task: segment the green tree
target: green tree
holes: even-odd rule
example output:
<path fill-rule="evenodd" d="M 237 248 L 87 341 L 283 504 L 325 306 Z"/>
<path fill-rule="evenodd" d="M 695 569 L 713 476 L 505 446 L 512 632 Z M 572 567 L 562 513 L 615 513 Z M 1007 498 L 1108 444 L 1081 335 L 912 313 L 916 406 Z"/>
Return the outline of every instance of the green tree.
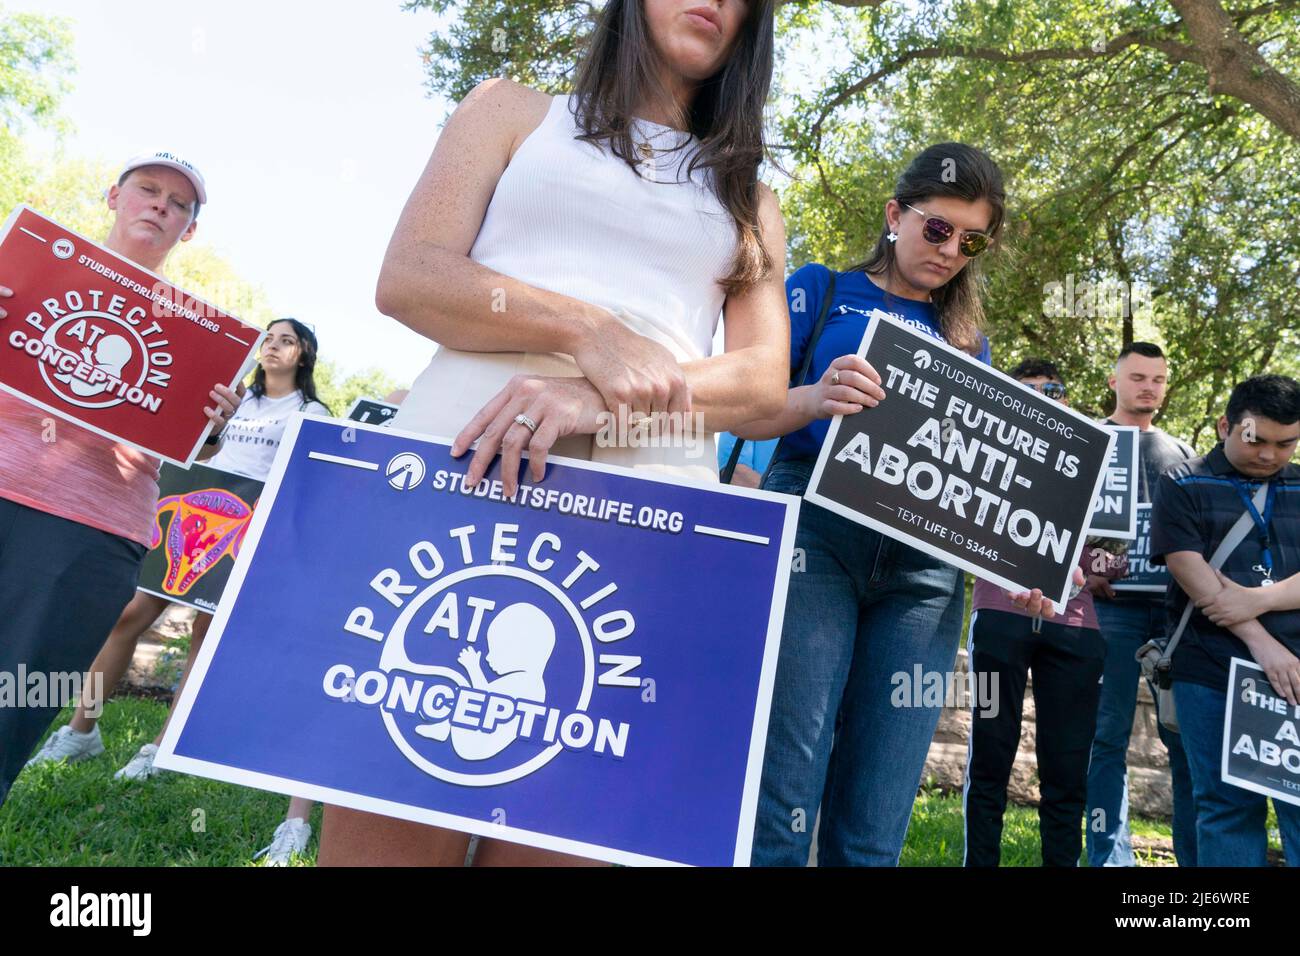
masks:
<path fill-rule="evenodd" d="M 1300 211 L 1300 0 L 1267 3 L 1164 0 L 1141 4 L 1071 0 L 807 1 L 780 5 L 772 142 L 792 181 L 777 184 L 788 226 L 790 269 L 812 259 L 841 267 L 860 260 L 876 239 L 895 178 L 910 157 L 934 141 L 959 140 L 987 148 L 1007 174 L 1009 209 L 1003 248 L 984 265 L 994 359 L 1003 368 L 1030 353 L 1054 357 L 1070 377 L 1076 406 L 1095 415 L 1110 408 L 1104 378 L 1120 345 L 1140 337 L 1159 341 L 1170 352 L 1174 375 L 1163 424 L 1201 440 L 1235 380 L 1266 370 L 1296 373 L 1300 339 L 1300 238 L 1292 227 Z M 600 5 L 586 0 L 411 0 L 406 7 L 436 10 L 443 24 L 425 49 L 430 88 L 457 99 L 481 79 L 503 73 L 556 93 L 567 88 L 570 68 Z M 1149 308 L 1125 309 L 1119 296 L 1082 296 L 1058 310 L 1051 291 L 1061 286 L 1150 290 Z"/>
<path fill-rule="evenodd" d="M 31 14 L 10 13 L 0 6 L 0 116 L 4 121 L 0 131 L 0 200 L 20 195 L 30 183 L 34 171 L 23 159 L 20 135 L 31 123 L 57 128 L 60 122 L 57 113 L 58 104 L 68 86 L 68 77 L 73 68 L 71 33 L 65 21 Z M 6 202 L 0 207 L 6 215 L 14 203 Z"/>
<path fill-rule="evenodd" d="M 383 370 L 372 368 L 345 374 L 336 362 L 323 359 L 317 361 L 315 376 L 319 397 L 331 410 L 335 416 L 344 416 L 357 398 L 369 398 L 383 400 L 399 386 L 396 380 Z"/>
<path fill-rule="evenodd" d="M 5 121 L 5 134 L 10 135 L 26 121 L 54 122 L 59 101 L 68 88 L 68 75 L 73 69 L 71 32 L 66 20 L 22 13 L 10 13 L 0 6 L 0 113 Z"/>

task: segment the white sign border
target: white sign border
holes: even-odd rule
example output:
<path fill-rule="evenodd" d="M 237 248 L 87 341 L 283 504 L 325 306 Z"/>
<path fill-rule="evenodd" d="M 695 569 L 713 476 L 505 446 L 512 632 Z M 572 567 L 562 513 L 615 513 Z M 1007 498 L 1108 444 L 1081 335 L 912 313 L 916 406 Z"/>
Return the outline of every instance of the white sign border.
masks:
<path fill-rule="evenodd" d="M 216 652 L 278 494 L 304 420 L 328 423 L 343 429 L 357 428 L 424 443 L 452 445 L 451 439 L 381 425 L 296 413 L 290 420 L 265 483 L 263 493 L 207 635 L 200 648 L 154 761 L 159 767 L 273 792 L 291 794 L 342 806 L 624 865 L 684 865 L 677 861 L 628 852 L 454 814 L 422 808 L 176 754 L 175 747 L 187 723 L 196 696 Z M 776 502 L 786 507 L 780 542 L 773 542 L 784 554 L 778 565 L 764 646 L 732 865 L 749 865 L 776 668 L 800 505 L 795 496 L 725 485 L 549 455 L 547 460 L 571 467 Z"/>
<path fill-rule="evenodd" d="M 836 415 L 832 420 L 803 498 L 845 518 L 878 531 L 888 537 L 903 541 L 921 552 L 1008 590 L 1019 593 L 1028 590 L 1021 584 L 962 558 L 942 552 L 929 543 L 822 496 L 814 490 L 818 485 L 843 419 L 843 415 Z M 878 309 L 874 309 L 856 354 L 864 358 L 880 322 L 886 322 L 913 337 L 927 348 L 939 348 L 968 362 L 970 356 L 939 339 L 928 336 Z M 1055 601 L 1056 609 L 1062 610 L 1068 602 L 1072 583 L 1073 569 L 1078 566 L 1087 535 L 1086 530 L 1079 529 L 1072 562 L 1068 565 L 1064 586 Z M 1003 379 L 1011 387 L 1034 395 L 1038 394 L 995 368 L 987 365 L 986 370 Z M 1067 406 L 1061 405 L 1054 409 L 1073 417 L 1083 424 L 1100 429 L 1096 422 Z M 1105 469 L 1104 464 L 1096 480 L 1091 498 L 1096 499 L 1104 479 Z M 1108 461 L 1115 437 L 1107 432 L 1107 449 L 1102 461 Z"/>
<path fill-rule="evenodd" d="M 1248 661 L 1234 655 L 1231 660 L 1224 717 L 1220 769 L 1220 778 L 1222 782 L 1272 798 L 1296 805 L 1300 805 L 1300 793 L 1290 793 L 1263 786 L 1255 782 L 1234 776 L 1228 772 L 1231 741 L 1231 717 L 1233 708 L 1237 700 L 1237 678 L 1239 671 L 1249 669 L 1257 672 L 1263 683 L 1271 687 L 1268 677 L 1262 668 L 1252 660 Z"/>
<path fill-rule="evenodd" d="M 1138 469 L 1140 465 L 1139 453 L 1140 429 L 1136 426 L 1113 425 L 1102 422 L 1096 422 L 1099 426 L 1115 432 L 1132 432 L 1134 436 L 1132 444 L 1132 460 L 1129 466 L 1129 473 L 1132 477 L 1130 492 L 1133 507 L 1129 509 L 1130 515 L 1128 528 L 1124 530 L 1100 529 L 1088 528 L 1086 534 L 1096 537 L 1124 540 L 1135 540 L 1137 536 L 1137 508 L 1140 504 L 1137 500 L 1139 492 L 1139 478 Z"/>
<path fill-rule="evenodd" d="M 1133 594 L 1157 594 L 1162 595 L 1167 592 L 1167 585 L 1150 585 L 1124 584 L 1125 579 L 1121 578 L 1117 581 L 1111 583 L 1112 589 L 1118 592 Z M 1139 502 L 1136 507 L 1135 514 L 1144 509 L 1151 510 L 1153 506 L 1150 502 Z"/>

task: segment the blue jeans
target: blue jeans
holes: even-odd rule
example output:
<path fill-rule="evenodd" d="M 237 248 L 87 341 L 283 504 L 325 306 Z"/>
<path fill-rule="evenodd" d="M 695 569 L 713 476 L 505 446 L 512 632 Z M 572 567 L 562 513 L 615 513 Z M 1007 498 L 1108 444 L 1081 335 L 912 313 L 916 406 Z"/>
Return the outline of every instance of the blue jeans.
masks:
<path fill-rule="evenodd" d="M 1267 866 L 1267 838 L 1266 825 L 1268 798 L 1261 794 L 1225 783 L 1220 779 L 1226 692 L 1197 684 L 1175 681 L 1173 690 L 1180 728 L 1190 765 L 1197 810 L 1197 844 L 1200 866 Z M 1288 866 L 1300 866 L 1300 806 L 1282 801 L 1273 801 Z"/>
<path fill-rule="evenodd" d="M 1096 732 L 1089 769 L 1086 827 L 1086 848 L 1089 866 L 1135 866 L 1128 825 L 1128 792 L 1127 753 L 1135 715 L 1140 666 L 1134 656 L 1141 645 L 1165 632 L 1165 611 L 1162 601 L 1098 599 L 1095 603 L 1100 629 L 1107 646 Z M 1179 734 L 1167 730 L 1157 721 L 1158 733 L 1169 754 L 1173 795 L 1173 839 L 1175 855 L 1180 866 L 1197 866 L 1194 794 L 1189 769 Z"/>
<path fill-rule="evenodd" d="M 950 674 L 959 643 L 964 597 L 961 574 L 956 568 L 806 501 L 801 510 L 771 711 L 752 856 L 753 865 L 807 865 L 814 821 L 820 806 L 818 864 L 894 866 L 898 862 L 927 755 L 942 710 L 941 701 L 922 707 L 916 672 Z M 801 495 L 813 463 L 789 460 L 773 466 L 764 487 L 769 490 Z"/>

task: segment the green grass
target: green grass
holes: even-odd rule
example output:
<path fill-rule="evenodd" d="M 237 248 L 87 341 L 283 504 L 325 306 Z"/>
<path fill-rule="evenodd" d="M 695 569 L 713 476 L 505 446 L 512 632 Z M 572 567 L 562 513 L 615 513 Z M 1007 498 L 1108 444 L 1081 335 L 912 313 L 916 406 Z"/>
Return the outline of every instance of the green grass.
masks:
<path fill-rule="evenodd" d="M 154 662 L 153 673 L 155 677 L 168 683 L 174 690 L 179 683 L 189 654 L 192 633 L 187 629 L 181 634 L 166 641 L 163 651 Z"/>
<path fill-rule="evenodd" d="M 23 771 L 0 813 L 0 865 L 117 866 L 249 866 L 255 853 L 269 843 L 287 808 L 288 797 L 176 773 L 164 773 L 145 781 L 117 781 L 111 776 L 160 730 L 167 711 L 164 702 L 137 698 L 115 698 L 107 704 L 100 725 L 107 753 L 72 765 L 44 765 Z M 312 815 L 313 839 L 303 863 L 313 863 L 320 811 L 318 806 Z M 56 725 L 66 723 L 71 711 L 62 715 Z"/>
<path fill-rule="evenodd" d="M 167 713 L 164 702 L 138 698 L 115 698 L 106 705 L 101 725 L 106 754 L 74 765 L 44 765 L 22 773 L 0 813 L 0 865 L 124 866 L 249 866 L 255 852 L 269 843 L 287 808 L 287 797 L 176 773 L 164 773 L 143 782 L 114 781 L 112 774 L 159 731 Z M 905 866 L 961 866 L 963 851 L 961 796 L 926 788 L 916 802 L 901 862 Z M 1004 866 L 1038 866 L 1041 860 L 1036 809 L 1009 806 L 1004 825 L 1002 860 Z M 1169 839 L 1168 824 L 1134 819 L 1134 834 Z M 314 864 L 321 809 L 316 807 L 312 815 L 313 838 L 299 864 Z M 71 711 L 61 716 L 56 726 L 66 723 Z"/>
<path fill-rule="evenodd" d="M 962 866 L 964 838 L 961 795 L 956 793 L 945 793 L 935 789 L 923 789 L 914 805 L 908 834 L 900 862 L 904 866 Z M 1042 863 L 1037 808 L 1010 805 L 1005 812 L 1000 865 L 1015 867 L 1038 867 Z M 1131 830 L 1135 836 L 1161 840 L 1171 848 L 1172 832 L 1168 823 L 1135 818 L 1130 821 Z M 1171 861 L 1148 849 L 1135 848 L 1134 853 L 1139 865 L 1171 865 Z M 1081 866 L 1086 865 L 1081 834 Z"/>
<path fill-rule="evenodd" d="M 914 805 L 907 838 L 900 861 L 903 866 L 962 866 L 964 842 L 961 795 L 926 789 L 922 791 Z M 1003 866 L 1041 866 L 1041 853 L 1036 809 L 1009 805 L 1005 816 L 1001 860 Z"/>

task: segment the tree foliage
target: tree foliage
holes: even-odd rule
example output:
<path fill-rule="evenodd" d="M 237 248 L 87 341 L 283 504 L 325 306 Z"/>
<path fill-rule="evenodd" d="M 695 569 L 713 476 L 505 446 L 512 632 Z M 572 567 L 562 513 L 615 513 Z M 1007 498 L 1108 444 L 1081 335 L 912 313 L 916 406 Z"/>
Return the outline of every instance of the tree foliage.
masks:
<path fill-rule="evenodd" d="M 398 387 L 397 381 L 384 370 L 370 368 L 344 375 L 337 363 L 322 359 L 317 362 L 314 374 L 319 396 L 336 416 L 344 416 L 357 398 L 369 398 L 383 400 Z"/>
<path fill-rule="evenodd" d="M 30 184 L 31 169 L 22 161 L 21 132 L 32 123 L 57 126 L 57 106 L 67 87 L 72 65 L 70 33 L 65 21 L 28 14 L 13 14 L 0 7 L 0 117 L 4 118 L 0 131 L 0 197 L 20 193 Z"/>
<path fill-rule="evenodd" d="M 68 77 L 73 67 L 71 33 L 65 20 L 32 14 L 10 13 L 0 6 L 0 114 L 4 120 L 6 135 L 12 135 L 27 121 L 53 122 L 59 101 L 67 89 Z"/>
<path fill-rule="evenodd" d="M 17 135 L 25 125 L 37 123 L 61 133 L 63 120 L 58 111 L 62 96 L 67 92 L 73 67 L 71 33 L 65 21 L 28 14 L 9 14 L 0 9 L 0 110 L 7 123 L 0 135 L 0 215 L 6 215 L 16 205 L 24 202 L 68 228 L 98 242 L 103 240 L 112 224 L 112 214 L 105 201 L 105 192 L 114 181 L 119 169 L 103 161 L 72 157 L 60 153 L 37 160 L 27 152 Z M 168 280 L 251 323 L 265 325 L 273 315 L 263 290 L 244 281 L 230 262 L 197 239 L 180 245 L 163 266 Z"/>
<path fill-rule="evenodd" d="M 771 141 L 790 182 L 777 182 L 789 233 L 791 269 L 811 259 L 842 267 L 861 258 L 875 241 L 895 178 L 910 157 L 930 143 L 956 139 L 986 148 L 1000 164 L 1008 183 L 1008 223 L 1003 243 L 984 265 L 994 358 L 1002 368 L 1031 353 L 1055 358 L 1069 376 L 1076 407 L 1096 415 L 1109 410 L 1105 374 L 1122 343 L 1143 338 L 1160 342 L 1171 356 L 1172 384 L 1162 424 L 1206 443 L 1208 427 L 1235 380 L 1266 370 L 1296 374 L 1300 324 L 1300 233 L 1293 226 L 1300 216 L 1300 1 L 1159 0 L 1138 4 L 1112 0 L 915 0 L 911 2 L 809 0 L 782 4 L 778 13 L 778 61 Z M 434 9 L 444 23 L 425 49 L 430 88 L 456 100 L 482 79 L 503 73 L 552 92 L 563 91 L 599 4 L 585 0 L 410 0 L 406 7 Z M 1149 307 L 1125 310 L 1115 289 L 1150 293 Z M 1061 309 L 1057 283 L 1077 293 Z"/>

